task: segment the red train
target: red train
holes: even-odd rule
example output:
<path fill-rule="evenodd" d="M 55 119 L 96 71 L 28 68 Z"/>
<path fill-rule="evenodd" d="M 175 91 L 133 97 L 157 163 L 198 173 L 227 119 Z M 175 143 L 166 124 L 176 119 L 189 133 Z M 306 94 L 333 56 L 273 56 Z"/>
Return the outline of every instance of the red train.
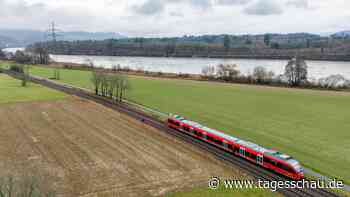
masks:
<path fill-rule="evenodd" d="M 196 138 L 200 139 L 204 141 L 234 154 L 245 159 L 255 163 L 265 168 L 270 169 L 278 173 L 286 176 L 294 180 L 299 180 L 304 178 L 303 170 L 301 166 L 298 161 L 294 159 L 290 156 L 273 150 L 264 148 L 251 142 L 242 140 L 225 134 L 221 132 L 201 125 L 201 124 L 188 120 L 183 117 L 179 116 L 173 116 L 168 118 L 167 125 L 169 127 L 188 134 Z"/>

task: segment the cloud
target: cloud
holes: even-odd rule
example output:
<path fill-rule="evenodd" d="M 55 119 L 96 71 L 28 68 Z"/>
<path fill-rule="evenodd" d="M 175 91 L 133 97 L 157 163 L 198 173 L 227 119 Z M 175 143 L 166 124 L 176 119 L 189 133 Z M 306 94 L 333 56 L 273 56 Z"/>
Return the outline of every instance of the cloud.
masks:
<path fill-rule="evenodd" d="M 212 7 L 213 5 L 211 0 L 190 0 L 190 4 L 195 7 L 203 9 L 207 9 Z"/>
<path fill-rule="evenodd" d="M 94 21 L 94 17 L 87 8 L 83 8 L 75 7 L 73 8 L 68 6 L 66 7 L 63 6 L 59 7 L 50 7 L 43 3 L 29 3 L 23 0 L 12 1 L 8 1 L 0 0 L 0 28 L 11 28 L 13 27 L 23 29 L 27 28 L 30 29 L 36 29 L 45 30 L 48 28 L 50 21 L 56 21 L 56 22 L 64 25 L 64 28 L 68 28 L 73 27 L 77 24 L 81 24 L 80 27 L 85 27 Z"/>
<path fill-rule="evenodd" d="M 180 12 L 172 11 L 174 12 L 170 12 L 169 15 L 173 17 L 184 17 L 184 14 Z"/>
<path fill-rule="evenodd" d="M 51 21 L 55 21 L 59 29 L 66 31 L 109 31 L 118 32 L 130 36 L 180 36 L 186 34 L 238 34 L 274 32 L 311 32 L 336 31 L 348 29 L 349 14 L 348 9 L 350 5 L 350 0 L 334 0 L 330 1 L 322 0 L 225 0 L 58 0 L 0 0 L 0 28 L 15 29 L 27 29 L 46 30 Z M 269 21 L 264 17 L 256 17 L 269 15 Z"/>
<path fill-rule="evenodd" d="M 216 4 L 221 5 L 229 5 L 227 6 L 234 5 L 243 5 L 247 4 L 251 2 L 251 0 L 217 0 L 216 3 Z"/>
<path fill-rule="evenodd" d="M 286 3 L 287 6 L 292 6 L 298 8 L 305 8 L 305 9 L 309 8 L 309 4 L 308 0 L 288 0 Z"/>
<path fill-rule="evenodd" d="M 276 1 L 274 0 L 258 0 L 257 2 L 249 6 L 244 9 L 244 12 L 249 15 L 261 15 L 259 16 L 275 15 L 282 14 L 283 12 L 282 6 Z"/>
<path fill-rule="evenodd" d="M 143 15 L 155 15 L 164 11 L 165 7 L 164 2 L 160 0 L 147 0 L 146 2 L 140 5 L 135 5 L 131 8 L 138 14 Z"/>

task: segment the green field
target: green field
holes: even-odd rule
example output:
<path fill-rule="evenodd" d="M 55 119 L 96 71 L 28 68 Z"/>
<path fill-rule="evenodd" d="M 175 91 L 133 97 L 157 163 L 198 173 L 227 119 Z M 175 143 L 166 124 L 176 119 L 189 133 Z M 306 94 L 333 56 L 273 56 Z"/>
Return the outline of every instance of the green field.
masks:
<path fill-rule="evenodd" d="M 221 187 L 217 190 L 211 190 L 207 188 L 197 188 L 193 190 L 174 193 L 169 194 L 164 197 L 214 197 L 212 196 L 219 197 L 233 197 L 231 196 L 240 197 L 261 197 L 282 196 L 281 194 L 277 193 L 278 192 L 272 193 L 271 191 L 259 189 L 226 189 L 223 187 Z"/>
<path fill-rule="evenodd" d="M 60 92 L 46 88 L 36 84 L 30 83 L 29 82 L 27 87 L 22 87 L 21 85 L 21 81 L 15 79 L 10 77 L 9 76 L 4 74 L 0 74 L 0 104 L 7 103 L 19 102 L 32 101 L 37 101 L 52 100 L 61 99 L 66 97 L 66 95 Z"/>
<path fill-rule="evenodd" d="M 287 89 L 240 85 L 236 85 L 179 80 L 150 79 L 139 77 L 130 77 L 132 88 L 126 95 L 130 99 L 161 111 L 180 114 L 202 123 L 230 134 L 289 154 L 301 161 L 304 166 L 311 168 L 326 175 L 339 177 L 349 183 L 350 179 L 350 94 L 345 93 L 307 90 Z M 91 89 L 90 80 L 90 73 L 85 71 L 61 70 L 61 82 Z M 51 69 L 35 67 L 31 69 L 32 74 L 50 78 L 53 74 Z"/>

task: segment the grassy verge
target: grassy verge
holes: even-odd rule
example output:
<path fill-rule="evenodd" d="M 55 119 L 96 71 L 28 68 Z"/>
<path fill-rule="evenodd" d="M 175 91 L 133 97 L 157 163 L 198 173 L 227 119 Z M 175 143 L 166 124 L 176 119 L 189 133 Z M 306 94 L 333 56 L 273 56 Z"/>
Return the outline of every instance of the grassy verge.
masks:
<path fill-rule="evenodd" d="M 207 188 L 197 188 L 193 190 L 187 191 L 177 192 L 168 194 L 164 197 L 214 197 L 212 196 L 219 197 L 233 197 L 231 196 L 240 197 L 258 197 L 283 196 L 278 193 L 274 192 L 273 194 L 270 190 L 256 189 L 225 189 L 224 187 L 220 187 L 220 188 L 216 190 L 212 190 Z"/>
<path fill-rule="evenodd" d="M 66 95 L 60 92 L 46 88 L 36 84 L 30 83 L 29 82 L 27 87 L 22 87 L 20 81 L 10 77 L 9 76 L 4 74 L 0 74 L 0 104 L 7 103 L 19 102 L 32 101 L 38 101 L 51 100 L 62 99 L 66 97 Z"/>
<path fill-rule="evenodd" d="M 177 80 L 152 79 L 141 77 L 130 77 L 132 88 L 126 95 L 129 99 L 164 112 L 176 113 L 183 115 L 207 125 L 224 131 L 232 135 L 269 147 L 274 148 L 292 155 L 302 162 L 304 166 L 311 167 L 316 171 L 331 177 L 338 177 L 350 183 L 350 172 L 348 168 L 350 164 L 350 132 L 350 125 L 347 117 L 350 117 L 350 96 L 346 93 L 307 90 L 287 89 L 240 85 L 230 85 L 226 84 Z M 61 70 L 61 82 L 85 88 L 91 88 L 90 78 L 91 74 L 87 71 L 67 70 Z M 43 77 L 53 77 L 52 69 L 46 68 L 32 67 L 31 74 Z"/>

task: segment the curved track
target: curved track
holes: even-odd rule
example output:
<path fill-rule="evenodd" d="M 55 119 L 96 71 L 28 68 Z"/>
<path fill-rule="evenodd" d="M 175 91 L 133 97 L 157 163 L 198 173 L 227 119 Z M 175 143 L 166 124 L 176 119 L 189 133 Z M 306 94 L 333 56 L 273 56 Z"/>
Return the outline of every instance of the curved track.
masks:
<path fill-rule="evenodd" d="M 284 181 L 289 179 L 276 174 L 268 170 L 262 168 L 254 164 L 226 152 L 216 147 L 194 138 L 184 133 L 169 128 L 162 122 L 140 111 L 133 109 L 127 105 L 123 104 L 117 104 L 108 99 L 95 95 L 85 90 L 67 85 L 65 85 L 48 80 L 36 77 L 30 77 L 30 80 L 45 86 L 73 95 L 96 102 L 112 109 L 117 110 L 139 120 L 144 122 L 144 123 L 174 136 L 203 149 L 220 159 L 242 169 L 257 180 L 278 181 Z M 338 197 L 339 195 L 325 189 L 289 189 L 285 188 L 283 189 L 277 189 L 277 191 L 286 196 L 315 197 L 323 196 L 324 197 Z M 18 74 L 8 71 L 3 71 L 6 73 L 14 77 L 19 78 Z"/>

